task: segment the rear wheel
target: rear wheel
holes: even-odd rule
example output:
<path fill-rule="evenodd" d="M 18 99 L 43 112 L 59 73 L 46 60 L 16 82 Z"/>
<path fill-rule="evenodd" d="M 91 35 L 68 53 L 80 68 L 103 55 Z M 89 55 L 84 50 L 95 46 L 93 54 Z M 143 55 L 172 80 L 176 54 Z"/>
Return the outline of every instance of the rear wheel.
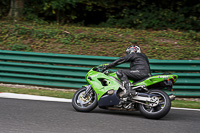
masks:
<path fill-rule="evenodd" d="M 86 97 L 84 97 L 86 89 L 87 88 L 83 87 L 81 88 L 75 92 L 75 93 L 72 99 L 72 105 L 76 111 L 84 112 L 88 112 L 91 111 L 96 108 L 97 104 L 97 96 L 96 94 L 92 89 Z"/>
<path fill-rule="evenodd" d="M 168 95 L 164 92 L 160 90 L 150 90 L 149 94 L 150 94 L 154 95 L 152 97 L 152 101 L 150 102 L 146 102 L 145 104 L 151 105 L 149 106 L 141 104 L 139 104 L 139 109 L 142 114 L 147 118 L 154 119 L 159 119 L 165 116 L 166 115 L 167 115 L 171 108 L 171 100 L 170 100 Z"/>

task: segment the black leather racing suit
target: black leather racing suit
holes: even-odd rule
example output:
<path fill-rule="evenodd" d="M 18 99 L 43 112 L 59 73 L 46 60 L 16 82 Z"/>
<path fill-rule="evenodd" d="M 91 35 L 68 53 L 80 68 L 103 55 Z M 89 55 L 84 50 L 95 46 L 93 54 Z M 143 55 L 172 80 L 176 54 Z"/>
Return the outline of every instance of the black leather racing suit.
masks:
<path fill-rule="evenodd" d="M 132 53 L 128 55 L 127 55 L 116 60 L 107 66 L 108 68 L 113 67 L 120 64 L 127 62 L 130 62 L 130 69 L 119 69 L 116 73 L 119 78 L 125 85 L 125 87 L 128 83 L 130 86 L 129 78 L 134 80 L 134 82 L 145 78 L 151 76 L 150 71 L 149 61 L 146 55 L 142 53 Z"/>

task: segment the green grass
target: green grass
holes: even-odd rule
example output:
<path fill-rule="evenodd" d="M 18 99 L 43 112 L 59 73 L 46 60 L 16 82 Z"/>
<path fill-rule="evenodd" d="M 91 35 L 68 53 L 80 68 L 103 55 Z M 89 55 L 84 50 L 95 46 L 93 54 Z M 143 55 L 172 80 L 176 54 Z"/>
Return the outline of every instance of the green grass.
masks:
<path fill-rule="evenodd" d="M 41 90 L 35 89 L 30 89 L 20 88 L 16 88 L 4 87 L 0 86 L 0 92 L 19 93 L 17 94 L 28 94 L 33 95 L 46 96 L 62 98 L 71 99 L 73 96 L 74 92 L 66 91 L 54 90 L 56 91 L 52 90 L 48 90 L 40 89 Z M 200 102 L 192 101 L 190 101 L 176 100 L 172 102 L 172 105 L 173 107 L 188 108 L 200 109 Z"/>
<path fill-rule="evenodd" d="M 84 55 L 109 56 L 119 57 L 120 56 L 124 56 L 125 50 L 129 45 L 134 44 L 141 46 L 143 52 L 151 59 L 189 59 L 189 60 L 193 59 L 197 60 L 200 59 L 200 33 L 192 31 L 185 31 L 163 30 L 141 30 L 129 29 L 111 28 L 89 27 L 83 27 L 70 25 L 66 25 L 62 26 L 55 24 L 41 24 L 26 22 L 20 22 L 14 23 L 10 21 L 6 21 L 0 20 L 0 49 L 2 50 L 25 51 L 51 53 L 73 54 Z"/>
<path fill-rule="evenodd" d="M 187 108 L 200 109 L 200 102 L 194 101 L 189 101 L 179 100 L 176 100 L 172 101 L 172 106 L 174 107 Z"/>

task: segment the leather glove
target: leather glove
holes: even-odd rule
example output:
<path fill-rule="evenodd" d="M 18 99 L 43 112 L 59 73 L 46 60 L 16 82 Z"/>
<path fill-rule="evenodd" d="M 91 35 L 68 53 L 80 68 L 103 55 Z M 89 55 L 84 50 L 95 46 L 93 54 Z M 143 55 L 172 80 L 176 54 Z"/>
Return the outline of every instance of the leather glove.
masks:
<path fill-rule="evenodd" d="M 103 69 L 106 70 L 109 68 L 109 64 L 107 65 L 103 65 Z"/>

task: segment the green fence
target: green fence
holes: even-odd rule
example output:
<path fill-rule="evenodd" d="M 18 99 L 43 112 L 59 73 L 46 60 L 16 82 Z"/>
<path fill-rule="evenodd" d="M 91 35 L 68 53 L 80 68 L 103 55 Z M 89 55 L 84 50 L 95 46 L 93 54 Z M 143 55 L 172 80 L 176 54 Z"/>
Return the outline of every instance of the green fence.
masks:
<path fill-rule="evenodd" d="M 87 83 L 84 78 L 84 77 L 90 68 L 97 65 L 111 62 L 118 58 L 118 57 L 93 56 L 79 55 L 56 54 L 46 53 L 40 53 L 26 52 L 14 51 L 0 50 L 0 82 L 11 83 L 26 84 L 47 86 L 67 88 L 78 88 Z M 178 75 L 179 77 L 174 87 L 174 91 L 175 95 L 182 96 L 200 96 L 200 60 L 162 60 L 150 59 L 150 65 L 153 75 L 158 73 L 171 72 Z M 127 64 L 123 64 L 118 66 L 118 68 L 127 68 L 130 66 Z"/>

